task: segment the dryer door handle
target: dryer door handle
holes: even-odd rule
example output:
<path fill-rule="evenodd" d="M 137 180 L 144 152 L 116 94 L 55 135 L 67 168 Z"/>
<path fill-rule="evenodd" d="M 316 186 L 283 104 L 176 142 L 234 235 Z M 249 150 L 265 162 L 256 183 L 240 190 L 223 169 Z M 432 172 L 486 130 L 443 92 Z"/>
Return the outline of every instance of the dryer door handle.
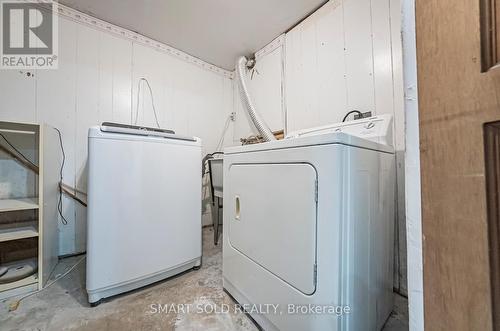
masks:
<path fill-rule="evenodd" d="M 240 197 L 236 195 L 235 198 L 235 220 L 240 220 L 240 214 L 241 208 L 240 201 Z"/>

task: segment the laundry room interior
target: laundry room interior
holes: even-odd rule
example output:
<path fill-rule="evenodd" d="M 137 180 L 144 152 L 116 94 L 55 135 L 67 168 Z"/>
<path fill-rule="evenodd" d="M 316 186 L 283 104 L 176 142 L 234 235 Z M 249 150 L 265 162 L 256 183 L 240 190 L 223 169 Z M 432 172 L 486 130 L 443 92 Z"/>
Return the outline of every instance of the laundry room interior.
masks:
<path fill-rule="evenodd" d="M 500 254 L 498 204 L 500 136 L 498 91 L 500 87 L 496 47 L 500 38 L 500 26 L 494 19 L 495 0 L 456 4 L 447 0 L 288 0 L 255 1 L 133 0 L 1 0 L 0 121 L 0 330 L 422 330 L 426 329 L 495 330 L 500 326 Z"/>

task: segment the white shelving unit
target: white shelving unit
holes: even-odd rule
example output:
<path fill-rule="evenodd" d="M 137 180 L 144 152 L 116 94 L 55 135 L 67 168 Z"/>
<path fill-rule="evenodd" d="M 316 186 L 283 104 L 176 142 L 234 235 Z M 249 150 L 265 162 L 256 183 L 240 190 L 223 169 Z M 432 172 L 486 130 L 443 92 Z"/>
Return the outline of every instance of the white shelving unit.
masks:
<path fill-rule="evenodd" d="M 38 204 L 38 198 L 23 198 L 19 199 L 6 199 L 0 200 L 0 212 L 17 211 L 21 210 L 38 209 L 39 205 Z"/>
<path fill-rule="evenodd" d="M 0 284 L 0 296 L 4 298 L 31 292 L 31 291 L 35 291 L 39 289 L 39 283 L 38 276 L 39 275 L 35 274 L 17 281 L 15 282 L 4 284 Z"/>
<path fill-rule="evenodd" d="M 19 243 L 30 246 L 28 251 L 33 252 L 28 258 L 36 258 L 38 262 L 38 270 L 35 274 L 13 282 L 5 283 L 0 282 L 0 299 L 41 289 L 46 283 L 57 262 L 58 247 L 57 228 L 58 217 L 57 212 L 57 203 L 61 152 L 57 132 L 52 128 L 46 125 L 5 122 L 0 122 L 0 167 L 4 167 L 0 175 L 1 194 L 4 199 L 0 199 L 0 265 L 8 266 L 16 261 L 17 255 L 21 261 L 26 258 L 27 253 L 17 247 L 25 247 Z M 30 219 L 22 219 L 26 215 L 30 215 Z"/>
<path fill-rule="evenodd" d="M 9 229 L 0 229 L 0 242 L 4 242 L 9 241 L 23 239 L 27 238 L 38 237 L 38 232 L 36 228 L 32 226 L 27 226 L 29 227 L 17 227 Z"/>

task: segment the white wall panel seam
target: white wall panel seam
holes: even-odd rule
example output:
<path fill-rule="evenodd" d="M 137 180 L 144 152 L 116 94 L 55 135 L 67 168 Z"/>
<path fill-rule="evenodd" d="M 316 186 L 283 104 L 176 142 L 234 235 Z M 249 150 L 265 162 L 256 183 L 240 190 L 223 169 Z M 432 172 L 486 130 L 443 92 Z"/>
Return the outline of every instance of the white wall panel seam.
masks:
<path fill-rule="evenodd" d="M 111 89 L 112 93 L 111 102 L 111 119 L 115 118 L 114 117 L 115 109 L 115 92 L 114 94 L 115 88 L 115 55 L 113 51 L 112 55 L 111 66 Z"/>
<path fill-rule="evenodd" d="M 345 18 L 345 13 L 344 0 L 341 0 L 342 16 L 343 35 L 344 65 L 344 79 L 345 89 L 346 99 L 346 103 L 345 104 L 347 108 L 350 104 L 348 88 L 347 73 L 348 71 L 347 66 L 347 48 L 346 39 Z M 347 111 L 351 110 L 348 108 L 344 110 Z"/>
<path fill-rule="evenodd" d="M 98 119 L 102 119 L 101 106 L 102 108 L 100 97 L 99 98 L 101 87 L 101 77 L 103 69 L 102 64 L 102 57 L 99 51 L 98 53 L 98 60 L 97 58 L 98 64 L 97 73 L 98 83 L 97 87 L 98 85 L 97 109 Z M 99 49 L 103 48 L 102 47 L 102 35 L 99 31 L 98 37 L 98 41 Z"/>
<path fill-rule="evenodd" d="M 391 61 L 392 75 L 392 79 L 393 83 L 392 85 L 393 107 L 394 117 L 393 124 L 394 132 L 396 129 L 396 125 L 397 121 L 396 117 L 400 114 L 396 114 L 396 102 L 395 83 L 394 62 L 394 46 L 393 44 L 394 42 L 392 34 L 393 28 L 392 21 L 392 17 L 393 16 L 389 15 L 389 24 L 391 33 L 390 38 Z M 397 142 L 398 138 L 397 135 L 394 135 L 395 147 L 399 144 Z M 389 1 L 389 13 L 392 13 L 391 2 L 390 0 Z"/>
<path fill-rule="evenodd" d="M 132 42 L 131 49 L 131 57 L 130 78 L 131 83 L 130 88 L 130 125 L 133 125 L 134 121 L 134 117 L 133 119 L 134 113 L 134 81 L 135 55 L 134 57 L 135 44 L 136 43 Z M 137 102 L 135 107 L 139 107 Z M 137 116 L 139 116 L 138 109 L 137 110 Z"/>
<path fill-rule="evenodd" d="M 374 105 L 373 114 L 377 115 L 378 114 L 377 103 L 377 86 L 376 81 L 375 58 L 376 54 L 375 53 L 375 46 L 374 48 L 375 39 L 373 25 L 373 3 L 372 5 L 373 0 L 370 0 L 370 26 L 371 40 L 371 44 L 372 58 L 371 56 L 372 70 L 373 94 Z M 378 1 L 386 1 L 384 0 L 375 0 Z"/>
<path fill-rule="evenodd" d="M 282 112 L 283 116 L 282 119 L 284 135 L 285 137 L 288 133 L 288 115 L 286 99 L 286 60 L 285 62 L 286 56 L 286 40 L 283 34 L 283 40 L 281 46 L 281 53 L 282 51 L 281 58 L 281 98 Z"/>
<path fill-rule="evenodd" d="M 75 59 L 74 57 L 75 64 L 74 77 L 75 75 L 74 84 L 74 102 L 73 106 L 74 118 L 74 134 L 70 137 L 63 137 L 63 145 L 65 139 L 69 140 L 73 140 L 72 145 L 74 149 L 74 153 L 73 158 L 74 159 L 72 172 L 72 180 L 71 184 L 76 188 L 77 183 L 76 148 L 76 127 L 78 123 L 77 113 L 78 95 L 78 78 L 79 72 L 78 68 L 79 56 L 79 30 L 78 25 L 75 30 Z M 71 232 L 70 245 L 72 252 L 76 252 L 76 222 L 77 218 L 76 207 L 74 200 L 67 199 L 69 205 L 72 206 L 72 215 L 71 219 L 67 219 L 68 224 L 59 223 L 61 227 L 66 227 L 71 221 L 72 223 L 73 231 Z M 60 242 L 62 239 L 60 236 Z M 64 182 L 64 176 L 63 179 Z"/>
<path fill-rule="evenodd" d="M 34 94 L 34 114 L 33 123 L 38 122 L 39 117 L 38 100 L 38 92 L 37 94 L 38 88 L 38 82 L 39 76 L 37 71 L 35 69 L 34 85 L 33 96 Z"/>
<path fill-rule="evenodd" d="M 314 26 L 314 56 L 316 72 L 316 76 L 320 76 L 318 75 L 319 69 L 319 49 L 318 44 L 319 40 L 318 33 L 318 26 L 316 23 Z M 321 120 L 321 113 L 319 110 L 320 99 L 319 95 L 319 91 L 318 89 L 314 89 L 314 97 L 315 99 L 313 108 L 319 109 L 318 110 L 316 114 L 316 119 L 319 123 Z"/>

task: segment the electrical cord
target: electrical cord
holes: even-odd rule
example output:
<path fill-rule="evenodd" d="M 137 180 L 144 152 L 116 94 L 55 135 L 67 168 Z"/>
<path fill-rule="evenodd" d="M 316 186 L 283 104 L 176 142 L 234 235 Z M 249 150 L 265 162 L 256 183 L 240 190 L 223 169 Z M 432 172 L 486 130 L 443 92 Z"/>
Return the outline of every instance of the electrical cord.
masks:
<path fill-rule="evenodd" d="M 229 125 L 231 121 L 232 115 L 229 115 L 227 118 L 225 123 L 224 126 L 221 137 L 220 138 L 218 144 L 216 148 L 216 151 L 219 152 L 223 145 L 225 137 L 225 135 L 229 127 Z"/>
<path fill-rule="evenodd" d="M 33 166 L 37 168 L 39 167 L 29 159 L 21 152 L 11 143 L 10 142 L 1 132 L 0 135 L 11 148 L 15 150 L 15 152 L 19 154 L 19 155 Z"/>
<path fill-rule="evenodd" d="M 202 176 L 207 175 L 209 171 L 207 169 L 206 171 L 207 167 L 206 165 L 209 160 L 212 159 L 214 155 L 224 155 L 224 153 L 222 152 L 214 152 L 206 155 L 202 160 Z"/>
<path fill-rule="evenodd" d="M 63 172 L 66 158 L 62 140 L 62 136 L 60 130 L 56 128 L 53 128 L 57 131 L 59 139 L 61 149 L 62 153 L 62 163 L 60 169 L 60 183 L 62 183 L 63 179 Z M 65 225 L 69 224 L 68 223 L 67 219 L 65 218 L 63 214 L 62 197 L 62 190 L 59 186 L 59 196 L 57 208 L 60 216 L 61 218 L 61 222 Z"/>
<path fill-rule="evenodd" d="M 212 159 L 214 155 L 221 155 L 225 154 L 221 151 L 220 151 L 223 146 L 224 141 L 226 133 L 229 127 L 231 121 L 233 117 L 233 114 L 230 114 L 227 118 L 225 122 L 223 130 L 221 136 L 214 152 L 205 156 L 202 161 L 202 178 L 204 178 L 204 176 L 208 174 L 208 167 L 207 165 L 209 161 L 209 159 Z M 205 195 L 206 191 L 202 193 L 204 197 Z"/>
<path fill-rule="evenodd" d="M 152 106 L 154 114 L 157 127 L 160 128 L 159 122 L 158 120 L 155 106 L 154 101 L 152 89 L 149 82 L 146 78 L 142 77 L 143 78 L 140 78 L 138 83 L 137 98 L 136 110 L 135 119 L 134 125 L 137 125 L 138 117 L 139 106 L 140 96 L 141 85 L 142 81 L 145 81 L 148 87 L 151 99 Z"/>
<path fill-rule="evenodd" d="M 356 110 L 351 110 L 353 111 L 349 111 L 344 117 L 342 121 L 343 122 L 345 122 L 350 114 L 351 114 L 355 113 L 359 115 L 361 119 L 363 116 L 363 115 L 360 111 Z"/>

